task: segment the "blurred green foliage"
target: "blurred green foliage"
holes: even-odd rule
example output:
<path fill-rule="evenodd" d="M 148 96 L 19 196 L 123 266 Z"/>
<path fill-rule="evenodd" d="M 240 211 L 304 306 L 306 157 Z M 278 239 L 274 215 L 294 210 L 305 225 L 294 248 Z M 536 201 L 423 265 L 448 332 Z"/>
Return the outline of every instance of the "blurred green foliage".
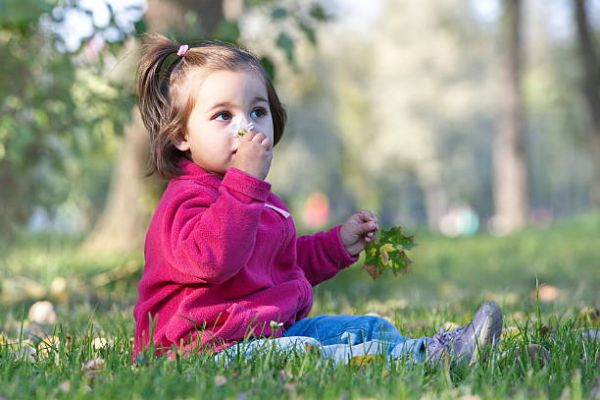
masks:
<path fill-rule="evenodd" d="M 362 268 L 350 268 L 339 273 L 336 278 L 321 285 L 316 290 L 317 297 L 333 298 L 341 302 L 359 298 L 366 298 L 376 300 L 400 299 L 408 304 L 422 306 L 448 301 L 460 301 L 468 298 L 491 299 L 501 302 L 513 303 L 519 306 L 525 304 L 513 301 L 515 296 L 524 300 L 535 300 L 536 285 L 548 284 L 559 289 L 557 299 L 566 304 L 600 304 L 600 294 L 597 289 L 600 285 L 600 256 L 597 241 L 600 231 L 600 212 L 589 212 L 561 222 L 549 229 L 530 228 L 515 234 L 500 237 L 484 234 L 469 237 L 451 238 L 425 231 L 417 231 L 415 236 L 420 244 L 407 254 L 414 261 L 408 274 L 395 278 L 389 274 L 387 279 L 372 280 Z M 358 309 L 358 313 L 372 311 L 367 309 Z"/>
<path fill-rule="evenodd" d="M 119 138 L 134 106 L 133 79 L 109 80 L 107 70 L 119 65 L 117 56 L 127 38 L 145 33 L 147 29 L 142 10 L 138 9 L 138 19 L 128 27 L 119 22 L 115 9 L 106 3 L 110 17 L 108 22 L 100 25 L 94 21 L 91 10 L 77 0 L 9 0 L 0 4 L 0 56 L 4 61 L 0 78 L 0 177 L 2 195 L 2 207 L 0 211 L 0 242 L 5 243 L 37 213 L 43 215 L 44 223 L 52 224 L 57 213 L 64 212 L 60 220 L 71 219 L 85 225 L 76 227 L 75 231 L 88 230 L 102 209 L 108 191 L 112 166 L 119 144 Z M 270 1 L 247 2 L 248 7 L 263 12 L 279 23 L 279 32 L 275 44 L 290 63 L 294 65 L 295 39 L 288 31 L 296 29 L 314 45 L 316 41 L 315 26 L 331 18 L 315 2 L 296 9 L 288 9 Z M 222 19 L 212 32 L 205 32 L 194 9 L 185 10 L 185 31 L 180 26 L 165 34 L 192 41 L 203 37 L 237 43 L 241 42 L 239 21 Z M 91 33 L 81 39 L 81 46 L 74 50 L 66 43 L 65 23 L 68 13 L 74 11 L 88 17 L 92 26 Z M 261 59 L 268 73 L 274 78 L 277 64 L 271 55 L 264 55 Z M 94 41 L 99 39 L 100 49 Z"/>
<path fill-rule="evenodd" d="M 600 284 L 600 249 L 597 245 L 597 238 L 600 232 L 600 213 L 592 212 L 567 220 L 549 229 L 534 228 L 500 238 L 485 234 L 461 238 L 449 238 L 424 230 L 415 232 L 419 244 L 407 254 L 414 262 L 409 273 L 396 277 L 389 273 L 375 282 L 363 268 L 364 254 L 357 264 L 340 272 L 335 278 L 315 287 L 317 313 L 345 312 L 356 313 L 379 312 L 367 303 L 374 302 L 393 302 L 414 308 L 426 308 L 436 305 L 491 299 L 521 309 L 535 301 L 536 285 L 550 285 L 557 288 L 559 295 L 546 306 L 557 304 L 563 307 L 586 304 L 597 306 L 600 302 L 600 294 L 597 289 Z M 86 299 L 104 298 L 108 307 L 115 303 L 131 306 L 137 293 L 135 289 L 143 263 L 142 249 L 129 254 L 93 256 L 79 250 L 79 240 L 67 236 L 53 235 L 27 234 L 19 237 L 17 243 L 0 258 L 0 309 L 4 306 L 23 304 L 46 298 L 53 300 L 52 283 L 57 278 L 67 279 L 67 291 L 74 308 Z M 94 279 L 100 275 L 122 270 L 127 273 L 115 275 L 115 280 L 101 286 L 93 286 Z M 27 291 L 27 283 L 42 289 Z"/>
<path fill-rule="evenodd" d="M 296 212 L 303 207 L 305 198 L 317 189 L 331 198 L 332 220 L 339 220 L 356 207 L 368 207 L 379 213 L 384 225 L 402 224 L 411 228 L 427 221 L 427 198 L 442 198 L 438 192 L 427 194 L 428 188 L 438 188 L 449 204 L 468 204 L 480 215 L 482 224 L 493 214 L 492 199 L 491 141 L 496 127 L 497 34 L 494 21 L 482 21 L 470 13 L 467 0 L 454 0 L 446 4 L 383 1 L 381 14 L 368 34 L 352 27 L 337 30 L 326 27 L 335 16 L 316 0 L 300 3 L 269 0 L 246 0 L 240 19 L 221 19 L 210 32 L 202 25 L 197 3 L 171 0 L 184 8 L 184 23 L 163 33 L 190 42 L 205 37 L 239 43 L 258 53 L 268 73 L 277 79 L 277 86 L 291 116 L 269 178 L 278 194 L 284 196 Z M 1 0 L 0 5 L 0 55 L 3 61 L 0 82 L 0 245 L 41 209 L 50 217 L 69 211 L 83 225 L 78 234 L 90 228 L 104 205 L 120 136 L 133 108 L 133 70 L 123 75 L 129 86 L 108 79 L 106 70 L 113 67 L 125 39 L 146 33 L 149 23 L 141 18 L 124 30 L 110 5 L 108 23 L 93 27 L 92 36 L 83 37 L 83 47 L 70 54 L 58 30 L 69 8 L 82 7 L 78 0 Z M 528 68 L 522 85 L 527 101 L 527 146 L 532 208 L 555 217 L 567 216 L 589 208 L 592 173 L 585 109 L 581 103 L 578 83 L 580 67 L 575 54 L 576 42 L 541 33 L 528 41 Z M 94 34 L 106 38 L 103 49 L 90 58 L 89 52 Z M 244 23 L 259 18 L 260 32 L 247 40 Z M 108 40 L 108 31 L 121 33 Z M 317 52 L 306 52 L 318 43 Z M 546 27 L 537 21 L 540 32 Z"/>
<path fill-rule="evenodd" d="M 0 57 L 3 61 L 0 85 L 0 179 L 2 186 L 2 207 L 0 211 L 0 238 L 6 239 L 14 234 L 18 226 L 26 222 L 36 208 L 44 209 L 50 215 L 55 214 L 57 205 L 74 204 L 83 209 L 91 208 L 89 192 L 107 190 L 96 185 L 99 175 L 106 174 L 107 166 L 104 161 L 115 151 L 115 138 L 128 118 L 133 99 L 131 95 L 101 77 L 101 65 L 88 63 L 81 54 L 72 54 L 57 50 L 61 39 L 49 24 L 48 13 L 61 2 L 8 0 L 2 3 L 0 17 Z"/>

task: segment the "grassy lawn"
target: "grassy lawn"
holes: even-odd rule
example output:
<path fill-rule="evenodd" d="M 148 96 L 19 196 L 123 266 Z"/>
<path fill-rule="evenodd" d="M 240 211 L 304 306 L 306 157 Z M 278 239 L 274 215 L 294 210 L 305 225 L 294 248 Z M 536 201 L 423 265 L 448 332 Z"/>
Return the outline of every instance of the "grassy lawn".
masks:
<path fill-rule="evenodd" d="M 174 360 L 149 358 L 135 366 L 131 364 L 132 311 L 142 258 L 139 254 L 94 259 L 76 252 L 77 240 L 52 237 L 24 238 L 0 258 L 0 399 L 47 398 L 230 398 L 234 399 L 267 398 L 432 398 L 587 398 L 600 388 L 600 341 L 583 337 L 586 331 L 600 328 L 600 213 L 584 215 L 547 229 L 532 229 L 500 239 L 486 235 L 453 239 L 416 231 L 418 247 L 410 253 L 415 263 L 410 274 L 397 278 L 387 274 L 375 281 L 358 265 L 340 273 L 336 278 L 316 288 L 313 314 L 374 313 L 389 319 L 408 337 L 431 336 L 441 325 L 466 323 L 483 300 L 492 299 L 503 305 L 506 332 L 498 351 L 475 365 L 452 368 L 419 364 L 393 363 L 387 366 L 381 359 L 362 365 L 336 366 L 311 354 L 297 354 L 283 358 L 270 353 L 251 360 L 239 360 L 226 366 L 205 356 Z M 54 303 L 57 320 L 51 324 L 32 324 L 27 318 L 30 305 L 41 298 Z M 538 344 L 537 356 L 530 356 Z"/>

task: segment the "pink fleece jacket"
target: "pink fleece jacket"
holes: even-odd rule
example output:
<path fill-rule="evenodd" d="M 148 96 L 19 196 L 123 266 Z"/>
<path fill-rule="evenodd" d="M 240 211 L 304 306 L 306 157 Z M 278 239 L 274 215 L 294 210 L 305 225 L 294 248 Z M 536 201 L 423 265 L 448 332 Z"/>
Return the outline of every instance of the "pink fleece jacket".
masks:
<path fill-rule="evenodd" d="M 357 260 L 344 249 L 339 236 L 340 226 L 316 234 L 297 237 L 293 221 L 282 201 L 270 191 L 270 184 L 231 167 L 222 179 L 187 160 L 182 163 L 184 174 L 170 180 L 151 221 L 145 243 L 145 266 L 138 288 L 138 299 L 134 309 L 136 328 L 133 357 L 152 342 L 158 353 L 174 346 L 183 351 L 201 351 L 208 348 L 217 350 L 249 336 L 281 336 L 286 328 L 309 314 L 313 300 L 312 286 L 330 278 Z M 272 329 L 271 321 L 283 323 L 282 327 Z"/>

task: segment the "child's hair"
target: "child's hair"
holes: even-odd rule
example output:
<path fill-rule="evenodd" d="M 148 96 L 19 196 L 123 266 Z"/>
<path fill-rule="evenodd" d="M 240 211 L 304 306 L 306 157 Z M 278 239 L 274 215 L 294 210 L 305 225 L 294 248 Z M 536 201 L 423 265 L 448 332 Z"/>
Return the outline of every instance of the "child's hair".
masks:
<path fill-rule="evenodd" d="M 146 36 L 144 43 L 144 52 L 138 68 L 138 88 L 139 106 L 143 122 L 150 134 L 151 156 L 149 174 L 157 173 L 167 179 L 180 174 L 179 160 L 187 155 L 176 148 L 175 144 L 184 138 L 188 119 L 195 105 L 195 97 L 185 84 L 190 73 L 198 68 L 208 72 L 223 70 L 232 71 L 253 71 L 263 78 L 266 86 L 274 130 L 274 145 L 282 138 L 286 120 L 286 113 L 268 76 L 257 57 L 245 50 L 230 44 L 213 41 L 203 41 L 199 45 L 192 47 L 181 57 L 177 55 L 181 44 L 160 35 L 153 34 Z"/>

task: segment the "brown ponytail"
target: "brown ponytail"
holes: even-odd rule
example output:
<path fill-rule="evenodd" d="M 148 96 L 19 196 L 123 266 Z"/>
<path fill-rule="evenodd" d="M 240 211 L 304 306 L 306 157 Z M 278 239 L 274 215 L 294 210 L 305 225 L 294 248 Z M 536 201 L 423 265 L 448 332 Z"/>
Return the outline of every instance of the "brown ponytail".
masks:
<path fill-rule="evenodd" d="M 210 71 L 227 70 L 231 71 L 246 70 L 257 72 L 265 81 L 273 121 L 275 145 L 283 135 L 286 121 L 286 113 L 268 76 L 256 56 L 245 50 L 229 44 L 211 41 L 206 41 L 195 47 L 191 47 L 183 57 L 176 56 L 181 44 L 157 34 L 146 35 L 144 42 L 143 55 L 138 66 L 138 83 L 137 87 L 139 100 L 138 104 L 143 122 L 150 135 L 151 155 L 149 174 L 157 173 L 167 179 L 180 174 L 179 161 L 186 155 L 175 147 L 175 143 L 184 138 L 187 121 L 196 101 L 189 92 L 186 99 L 181 87 L 187 75 L 197 67 Z"/>

